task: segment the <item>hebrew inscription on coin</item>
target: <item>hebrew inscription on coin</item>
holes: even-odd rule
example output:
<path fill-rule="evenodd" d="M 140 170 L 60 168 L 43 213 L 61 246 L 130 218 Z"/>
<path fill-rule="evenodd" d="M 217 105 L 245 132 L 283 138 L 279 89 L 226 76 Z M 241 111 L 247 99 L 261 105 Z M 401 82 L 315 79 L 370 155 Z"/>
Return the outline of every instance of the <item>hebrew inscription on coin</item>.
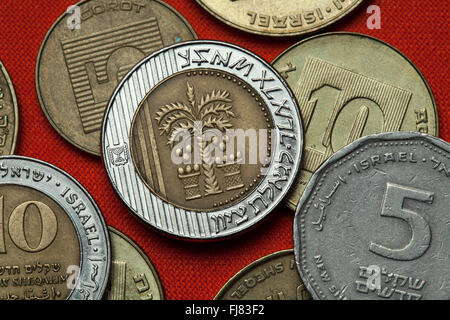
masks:
<path fill-rule="evenodd" d="M 19 126 L 18 104 L 13 85 L 5 67 L 0 60 L 0 155 L 6 155 L 13 154 L 15 150 Z"/>
<path fill-rule="evenodd" d="M 296 213 L 294 227 L 295 254 L 299 272 L 306 286 L 315 299 L 370 299 L 391 300 L 450 299 L 450 273 L 448 265 L 450 243 L 448 232 L 450 197 L 448 192 L 450 184 L 450 144 L 429 135 L 412 132 L 395 132 L 367 136 L 356 141 L 336 153 L 322 165 L 309 182 Z"/>
<path fill-rule="evenodd" d="M 109 105 L 103 133 L 103 148 L 105 165 L 112 183 L 121 198 L 137 216 L 157 229 L 180 237 L 192 239 L 215 239 L 227 237 L 249 228 L 266 217 L 284 196 L 296 174 L 301 154 L 302 138 L 301 122 L 295 99 L 280 75 L 260 58 L 245 50 L 222 42 L 206 41 L 194 41 L 166 48 L 147 58 L 137 65 L 116 91 Z"/>

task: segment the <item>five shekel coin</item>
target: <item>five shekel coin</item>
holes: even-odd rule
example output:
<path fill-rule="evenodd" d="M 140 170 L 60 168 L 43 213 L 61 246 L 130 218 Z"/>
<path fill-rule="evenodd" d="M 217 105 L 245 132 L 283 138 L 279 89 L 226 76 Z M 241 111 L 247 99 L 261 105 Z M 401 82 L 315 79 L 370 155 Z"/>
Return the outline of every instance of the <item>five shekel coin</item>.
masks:
<path fill-rule="evenodd" d="M 228 281 L 215 297 L 215 300 L 310 300 L 311 296 L 301 280 L 296 267 L 293 250 L 284 250 L 269 255 L 255 261 L 240 271 Z"/>
<path fill-rule="evenodd" d="M 342 18 L 356 8 L 363 0 L 276 0 L 260 1 L 238 0 L 196 0 L 201 6 L 214 16 L 227 24 L 247 32 L 271 36 L 288 36 L 301 35 L 317 31 Z"/>
<path fill-rule="evenodd" d="M 112 259 L 111 274 L 109 280 L 109 285 L 105 295 L 105 300 L 164 300 L 164 295 L 162 285 L 157 272 L 153 265 L 147 256 L 138 245 L 123 233 L 112 227 L 108 227 L 109 231 L 111 245 Z"/>
<path fill-rule="evenodd" d="M 47 118 L 58 133 L 73 145 L 89 153 L 101 156 L 100 135 L 103 117 L 108 101 L 116 86 L 124 76 L 137 62 L 151 53 L 165 46 L 182 41 L 196 39 L 196 34 L 186 20 L 176 11 L 164 2 L 159 0 L 125 1 L 120 0 L 114 1 L 87 0 L 80 2 L 59 18 L 53 25 L 43 41 L 36 64 L 36 88 L 41 106 Z"/>
<path fill-rule="evenodd" d="M 344 146 L 363 136 L 376 133 L 396 131 L 416 131 L 433 135 L 438 135 L 438 122 L 437 109 L 433 95 L 424 77 L 408 58 L 391 46 L 381 41 L 365 35 L 350 33 L 330 33 L 318 35 L 302 41 L 282 53 L 273 63 L 274 67 L 284 76 L 294 92 L 299 104 L 305 130 L 305 150 L 302 165 L 295 186 L 288 197 L 287 205 L 294 211 L 311 176 L 327 158 Z"/>
<path fill-rule="evenodd" d="M 6 155 L 13 154 L 15 150 L 19 126 L 18 104 L 13 85 L 5 67 L 0 60 L 0 155 Z"/>
<path fill-rule="evenodd" d="M 411 132 L 396 132 L 373 135 L 361 138 L 338 152 L 325 162 L 310 180 L 296 213 L 294 225 L 294 238 L 296 262 L 303 281 L 315 299 L 389 299 L 393 300 L 450 299 L 448 262 L 450 245 L 448 230 L 450 199 L 449 195 L 450 177 L 450 144 L 428 135 Z"/>
<path fill-rule="evenodd" d="M 210 240 L 228 237 L 248 229 L 264 219 L 284 197 L 292 184 L 299 166 L 303 142 L 302 126 L 297 104 L 293 95 L 281 76 L 265 61 L 249 51 L 224 42 L 201 40 L 172 45 L 161 50 L 141 61 L 127 76 L 114 93 L 107 108 L 102 135 L 103 158 L 107 173 L 118 195 L 136 216 L 162 232 L 185 239 Z"/>
<path fill-rule="evenodd" d="M 0 158 L 0 251 L 2 258 L 0 269 L 0 300 L 98 300 L 102 298 L 108 280 L 111 258 L 108 234 L 102 215 L 91 197 L 83 187 L 65 172 L 49 164 L 38 160 L 16 156 L 5 156 Z"/>

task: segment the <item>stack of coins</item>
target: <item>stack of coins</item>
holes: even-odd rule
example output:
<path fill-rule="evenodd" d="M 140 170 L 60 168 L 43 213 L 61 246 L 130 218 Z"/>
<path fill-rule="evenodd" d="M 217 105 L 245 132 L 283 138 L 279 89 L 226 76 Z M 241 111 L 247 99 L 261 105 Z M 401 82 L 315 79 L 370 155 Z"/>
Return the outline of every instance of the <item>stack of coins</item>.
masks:
<path fill-rule="evenodd" d="M 303 39 L 283 52 L 270 64 L 253 52 L 224 41 L 200 40 L 186 19 L 167 3 L 157 0 L 138 2 L 84 0 L 72 6 L 55 21 L 42 42 L 36 65 L 36 89 L 42 110 L 54 129 L 77 149 L 102 158 L 106 174 L 118 197 L 110 201 L 122 201 L 133 215 L 153 231 L 181 240 L 202 242 L 222 241 L 258 227 L 281 204 L 296 212 L 293 221 L 293 248 L 269 254 L 245 267 L 227 282 L 214 299 L 222 300 L 395 299 L 405 300 L 450 299 L 448 262 L 448 224 L 450 160 L 450 144 L 438 138 L 438 110 L 430 88 L 420 71 L 406 56 L 391 45 L 366 35 L 346 32 L 322 33 Z M 162 300 L 165 296 L 159 274 L 146 254 L 127 234 L 107 225 L 93 198 L 73 177 L 49 163 L 14 154 L 18 132 L 19 111 L 15 91 L 4 65 L 0 65 L 0 251 L 3 256 L 0 300 Z M 264 1 L 257 9 L 251 1 L 197 0 L 203 11 L 240 30 L 268 37 L 303 36 L 320 30 L 346 16 L 363 1 L 335 0 Z"/>

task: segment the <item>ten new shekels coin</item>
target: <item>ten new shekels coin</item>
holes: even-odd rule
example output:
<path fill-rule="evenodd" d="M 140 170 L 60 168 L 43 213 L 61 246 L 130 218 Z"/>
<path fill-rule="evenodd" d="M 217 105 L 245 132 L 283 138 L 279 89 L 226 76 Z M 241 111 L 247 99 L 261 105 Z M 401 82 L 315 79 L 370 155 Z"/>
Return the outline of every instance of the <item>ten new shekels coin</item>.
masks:
<path fill-rule="evenodd" d="M 92 198 L 80 184 L 65 172 L 47 163 L 38 160 L 16 156 L 5 156 L 0 158 L 0 252 L 2 260 L 0 268 L 0 300 L 98 300 L 102 298 L 108 280 L 111 258 L 108 234 L 102 215 Z"/>
<path fill-rule="evenodd" d="M 395 132 L 371 135 L 360 139 L 339 151 L 326 161 L 312 177 L 301 199 L 294 221 L 294 236 L 295 256 L 299 272 L 306 286 L 315 299 L 339 300 L 368 299 L 391 300 L 450 299 L 450 270 L 448 266 L 450 243 L 449 231 L 450 183 L 450 144 L 430 135 L 411 132 Z"/>
<path fill-rule="evenodd" d="M 6 155 L 13 154 L 15 150 L 19 126 L 19 122 L 18 105 L 17 100 L 12 82 L 5 67 L 0 60 L 0 155 Z"/>
<path fill-rule="evenodd" d="M 51 27 L 42 43 L 36 63 L 36 88 L 41 107 L 48 120 L 59 134 L 77 148 L 98 156 L 101 155 L 100 137 L 103 118 L 106 107 L 113 91 L 125 74 L 140 60 L 151 53 L 165 46 L 182 41 L 197 39 L 197 36 L 187 21 L 174 9 L 163 1 L 153 0 L 130 1 L 126 0 L 105 1 L 101 0 L 84 0 L 70 7 Z"/>
<path fill-rule="evenodd" d="M 272 64 L 281 73 L 293 90 L 298 101 L 305 128 L 305 150 L 301 168 L 296 183 L 287 199 L 287 205 L 294 211 L 311 176 L 327 158 L 344 146 L 363 136 L 382 132 L 401 131 L 416 131 L 433 135 L 438 135 L 438 120 L 437 109 L 431 89 L 417 67 L 403 54 L 385 42 L 365 35 L 353 33 L 329 33 L 315 36 L 301 41 L 279 55 Z"/>
<path fill-rule="evenodd" d="M 141 61 L 121 82 L 111 99 L 106 112 L 102 135 L 103 159 L 110 180 L 117 193 L 135 215 L 153 227 L 168 234 L 188 239 L 209 240 L 228 237 L 248 229 L 264 219 L 285 196 L 294 179 L 299 166 L 303 142 L 302 125 L 297 104 L 289 88 L 280 75 L 265 60 L 244 49 L 224 42 L 203 40 L 182 43 L 167 47 Z"/>
<path fill-rule="evenodd" d="M 200 5 L 215 17 L 227 24 L 241 30 L 253 33 L 270 36 L 290 36 L 301 35 L 317 31 L 339 20 L 354 10 L 363 0 L 196 0 Z"/>

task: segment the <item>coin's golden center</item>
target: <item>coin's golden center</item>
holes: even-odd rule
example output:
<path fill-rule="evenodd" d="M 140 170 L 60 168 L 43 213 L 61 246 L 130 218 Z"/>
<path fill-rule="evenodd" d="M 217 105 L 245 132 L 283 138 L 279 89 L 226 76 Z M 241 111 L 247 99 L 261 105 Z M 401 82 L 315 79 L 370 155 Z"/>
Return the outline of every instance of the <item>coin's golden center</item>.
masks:
<path fill-rule="evenodd" d="M 228 73 L 212 69 L 199 69 L 195 71 L 180 72 L 163 81 L 149 92 L 140 104 L 133 120 L 130 135 L 131 152 L 134 164 L 140 176 L 146 185 L 161 198 L 174 205 L 188 210 L 209 211 L 230 206 L 238 202 L 257 187 L 263 174 L 262 170 L 269 162 L 271 147 L 271 133 L 273 122 L 268 109 L 260 96 L 244 81 Z"/>
<path fill-rule="evenodd" d="M 1 258 L 0 267 L 0 300 L 59 300 L 66 299 L 72 290 L 68 283 L 75 282 L 76 268 L 80 266 L 80 248 L 78 238 L 74 227 L 68 216 L 56 202 L 44 194 L 31 188 L 17 185 L 0 185 L 0 254 Z M 66 273 L 72 269 L 72 274 Z"/>

